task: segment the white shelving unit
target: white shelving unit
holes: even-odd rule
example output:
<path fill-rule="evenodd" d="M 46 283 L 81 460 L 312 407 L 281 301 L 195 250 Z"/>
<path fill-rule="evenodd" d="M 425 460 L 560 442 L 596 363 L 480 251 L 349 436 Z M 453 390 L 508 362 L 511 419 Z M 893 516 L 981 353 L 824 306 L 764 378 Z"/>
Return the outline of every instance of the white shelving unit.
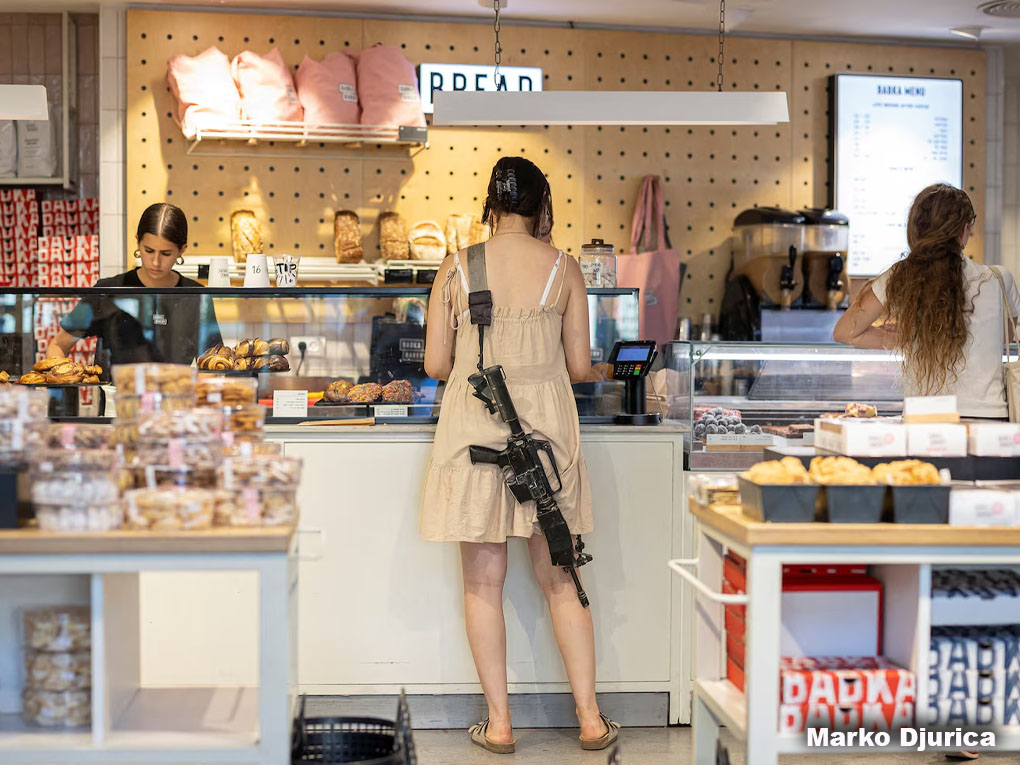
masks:
<path fill-rule="evenodd" d="M 737 508 L 705 509 L 691 502 L 692 513 L 697 520 L 696 558 L 671 561 L 670 568 L 694 588 L 694 653 L 693 712 L 695 765 L 714 765 L 720 724 L 747 742 L 747 765 L 776 765 L 779 754 L 823 753 L 807 747 L 805 736 L 778 733 L 779 710 L 780 610 L 783 565 L 830 564 L 867 564 L 883 585 L 883 655 L 916 674 L 915 720 L 921 728 L 929 717 L 929 645 L 933 622 L 931 571 L 934 566 L 999 568 L 1020 565 L 1020 530 L 895 525 L 777 524 L 756 523 L 743 516 Z M 745 694 L 726 679 L 724 604 L 746 604 Z M 725 551 L 732 550 L 747 559 L 747 595 L 724 595 L 719 592 Z M 1020 725 L 997 730 L 995 752 L 1020 751 Z M 999 614 L 991 624 L 1020 622 L 1020 610 Z M 938 624 L 973 624 L 977 621 L 948 621 L 945 615 Z M 839 754 L 862 750 L 877 755 L 876 749 L 838 749 Z M 912 749 L 881 749 L 882 754 Z"/>
<path fill-rule="evenodd" d="M 256 763 L 270 765 L 289 762 L 290 728 L 293 716 L 297 570 L 292 553 L 292 529 L 258 530 L 219 530 L 168 535 L 121 532 L 97 535 L 56 535 L 0 532 L 0 609 L 12 614 L 12 605 L 21 602 L 15 589 L 30 576 L 50 576 L 88 580 L 92 623 L 92 720 L 90 729 L 68 731 L 27 726 L 18 714 L 0 714 L 0 763 L 158 763 Z M 141 682 L 140 572 L 255 571 L 259 579 L 258 625 L 259 679 L 257 687 L 147 688 Z"/>
<path fill-rule="evenodd" d="M 72 171 L 73 163 L 73 154 L 76 149 L 72 141 L 72 119 L 77 117 L 77 58 L 76 43 L 77 35 L 75 23 L 69 12 L 63 12 L 61 22 L 62 46 L 61 50 L 62 64 L 61 89 L 61 122 L 59 139 L 61 148 L 59 176 L 46 178 L 26 177 L 0 178 L 0 187 L 13 186 L 60 186 L 71 191 L 78 183 Z"/>

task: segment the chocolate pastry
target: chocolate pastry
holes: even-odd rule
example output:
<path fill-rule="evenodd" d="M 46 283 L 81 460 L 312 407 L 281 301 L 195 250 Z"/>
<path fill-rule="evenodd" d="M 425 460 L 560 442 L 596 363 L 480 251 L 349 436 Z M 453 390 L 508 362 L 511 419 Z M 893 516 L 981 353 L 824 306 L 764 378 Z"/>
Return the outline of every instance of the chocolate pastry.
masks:
<path fill-rule="evenodd" d="M 350 381 L 344 380 L 337 380 L 329 384 L 325 390 L 323 398 L 328 401 L 336 403 L 347 403 L 349 393 L 354 386 Z"/>
<path fill-rule="evenodd" d="M 278 372 L 289 371 L 291 367 L 287 358 L 281 355 L 269 355 L 266 365 L 270 371 Z"/>
<path fill-rule="evenodd" d="M 261 339 L 254 339 L 252 347 L 252 351 L 247 355 L 256 356 L 265 356 L 269 354 L 269 343 Z"/>
<path fill-rule="evenodd" d="M 290 345 L 288 340 L 284 338 L 274 338 L 269 341 L 269 348 L 268 353 L 272 355 L 286 355 L 290 353 Z"/>
<path fill-rule="evenodd" d="M 63 357 L 61 358 L 48 358 L 37 362 L 33 367 L 33 371 L 45 373 L 57 366 L 62 364 L 71 363 L 71 359 L 67 357 Z"/>
<path fill-rule="evenodd" d="M 249 358 L 244 356 L 240 356 L 234 359 L 233 366 L 233 370 L 246 370 L 253 367 L 249 367 Z"/>
<path fill-rule="evenodd" d="M 24 385 L 33 385 L 44 384 L 46 381 L 46 377 L 41 373 L 35 372 L 33 371 L 22 375 L 19 382 Z"/>
<path fill-rule="evenodd" d="M 247 357 L 248 356 L 256 355 L 254 351 L 256 340 L 255 338 L 247 338 L 240 340 L 235 349 L 235 356 Z"/>
<path fill-rule="evenodd" d="M 263 355 L 262 356 L 250 357 L 248 360 L 248 369 L 261 370 L 268 368 L 268 357 Z"/>
<path fill-rule="evenodd" d="M 233 358 L 223 355 L 214 355 L 205 359 L 200 363 L 199 367 L 205 370 L 220 371 L 233 370 L 235 361 Z"/>

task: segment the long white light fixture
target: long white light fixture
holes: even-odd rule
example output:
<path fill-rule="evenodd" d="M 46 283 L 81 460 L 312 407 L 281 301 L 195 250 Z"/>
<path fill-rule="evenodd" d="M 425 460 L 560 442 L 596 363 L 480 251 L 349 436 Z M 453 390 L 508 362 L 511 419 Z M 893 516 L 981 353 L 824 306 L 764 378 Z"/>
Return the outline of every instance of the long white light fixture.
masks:
<path fill-rule="evenodd" d="M 770 125 L 789 122 L 789 109 L 786 92 L 724 92 L 722 88 L 725 32 L 725 0 L 720 1 L 720 13 L 717 91 L 546 91 L 538 92 L 478 91 L 437 91 L 434 95 L 435 109 L 432 122 L 435 126 L 628 125 Z M 498 83 L 501 53 L 499 16 L 506 0 L 493 0 L 495 15 L 495 64 L 494 81 Z"/>
<path fill-rule="evenodd" d="M 0 84 L 0 119 L 13 120 L 26 120 L 43 121 L 48 120 L 47 100 L 45 87 L 40 85 L 22 85 Z"/>
<path fill-rule="evenodd" d="M 678 91 L 585 91 L 493 92 L 437 91 L 434 95 L 435 108 L 433 124 L 437 126 L 558 125 L 763 125 L 789 122 L 789 114 L 786 93 Z"/>

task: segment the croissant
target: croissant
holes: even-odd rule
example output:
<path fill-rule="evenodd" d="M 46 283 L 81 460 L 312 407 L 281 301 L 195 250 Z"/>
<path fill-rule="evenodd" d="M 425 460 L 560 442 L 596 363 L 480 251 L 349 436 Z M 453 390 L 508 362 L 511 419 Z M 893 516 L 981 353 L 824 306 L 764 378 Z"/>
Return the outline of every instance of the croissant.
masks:
<path fill-rule="evenodd" d="M 84 377 L 83 382 L 95 384 L 100 382 L 100 379 L 98 375 L 91 375 Z"/>
<path fill-rule="evenodd" d="M 33 367 L 33 371 L 45 373 L 57 366 L 63 364 L 71 363 L 71 359 L 66 357 L 60 358 L 48 358 L 37 362 Z"/>
<path fill-rule="evenodd" d="M 84 376 L 84 369 L 83 365 L 73 362 L 68 362 L 54 366 L 46 373 L 45 377 L 46 383 L 61 384 L 80 382 Z"/>
<path fill-rule="evenodd" d="M 234 359 L 233 366 L 233 370 L 245 370 L 249 369 L 249 359 L 244 356 L 240 356 Z"/>
<path fill-rule="evenodd" d="M 103 368 L 98 365 L 85 366 L 85 373 L 90 376 L 101 376 L 103 373 Z"/>
<path fill-rule="evenodd" d="M 41 373 L 32 371 L 22 375 L 20 378 L 19 382 L 24 385 L 36 385 L 46 383 L 46 377 Z"/>

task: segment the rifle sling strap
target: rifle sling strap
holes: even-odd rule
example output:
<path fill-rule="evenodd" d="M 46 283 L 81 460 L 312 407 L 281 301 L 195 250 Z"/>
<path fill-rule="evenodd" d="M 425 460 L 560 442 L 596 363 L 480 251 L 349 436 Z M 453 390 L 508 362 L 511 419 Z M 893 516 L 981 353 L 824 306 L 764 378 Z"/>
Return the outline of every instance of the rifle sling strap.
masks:
<path fill-rule="evenodd" d="M 491 292 L 488 288 L 485 258 L 485 243 L 479 243 L 469 247 L 467 251 L 467 263 L 469 290 L 468 303 L 471 323 L 478 325 L 479 339 L 479 359 L 477 367 L 480 373 L 484 368 L 484 326 L 491 326 L 492 316 L 492 303 Z"/>

